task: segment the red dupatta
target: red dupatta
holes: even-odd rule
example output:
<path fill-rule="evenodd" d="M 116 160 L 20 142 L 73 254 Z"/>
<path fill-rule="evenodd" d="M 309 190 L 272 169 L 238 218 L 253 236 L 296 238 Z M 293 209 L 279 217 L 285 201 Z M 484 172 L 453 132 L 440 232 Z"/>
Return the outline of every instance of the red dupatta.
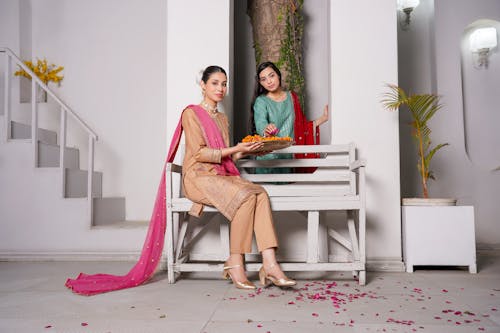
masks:
<path fill-rule="evenodd" d="M 292 98 L 295 115 L 294 128 L 294 138 L 295 144 L 300 145 L 316 145 L 320 144 L 320 133 L 319 126 L 316 126 L 316 132 L 314 126 L 313 121 L 307 121 L 302 111 L 298 97 L 295 92 L 291 91 Z M 318 158 L 321 156 L 317 153 L 304 153 L 300 154 L 294 154 L 294 158 Z M 318 168 L 314 167 L 302 167 L 300 168 L 296 168 L 293 170 L 297 173 L 312 173 Z"/>
<path fill-rule="evenodd" d="M 166 192 L 165 167 L 167 162 L 169 163 L 173 162 L 179 145 L 183 129 L 181 116 L 173 136 L 157 192 L 155 203 L 147 234 L 139 260 L 126 275 L 95 274 L 91 275 L 80 273 L 76 279 L 67 279 L 65 285 L 75 293 L 88 296 L 137 286 L 142 284 L 148 280 L 153 274 L 160 260 L 163 248 L 166 225 Z M 221 149 L 226 147 L 221 133 L 214 121 L 207 113 L 204 109 L 196 105 L 189 105 L 187 108 L 193 109 L 200 121 L 202 131 L 208 147 L 215 149 Z M 216 170 L 219 175 L 239 175 L 239 172 L 230 157 L 225 157 L 220 164 L 216 165 Z"/>

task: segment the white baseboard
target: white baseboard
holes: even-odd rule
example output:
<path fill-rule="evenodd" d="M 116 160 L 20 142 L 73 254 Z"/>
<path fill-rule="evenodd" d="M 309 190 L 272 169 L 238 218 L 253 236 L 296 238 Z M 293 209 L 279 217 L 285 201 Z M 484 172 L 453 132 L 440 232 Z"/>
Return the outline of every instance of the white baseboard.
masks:
<path fill-rule="evenodd" d="M 367 260 L 366 267 L 367 271 L 391 272 L 405 272 L 406 270 L 405 265 L 401 258 L 368 258 Z"/>
<path fill-rule="evenodd" d="M 114 252 L 70 251 L 0 251 L 0 261 L 16 262 L 31 261 L 36 262 L 59 261 L 118 261 L 133 262 L 137 261 L 140 255 L 140 251 L 118 251 Z M 400 258 L 368 258 L 366 265 L 368 271 L 378 271 L 405 272 L 404 264 Z M 210 255 L 193 253 L 191 256 L 192 260 L 221 260 L 219 255 L 215 254 Z M 301 256 L 288 256 L 284 257 L 278 257 L 279 261 L 299 262 L 305 259 Z M 248 254 L 245 258 L 249 261 L 260 261 L 260 255 L 256 254 Z M 160 268 L 165 267 L 166 261 L 165 252 L 160 261 Z M 330 256 L 332 262 L 339 262 L 348 261 L 345 257 L 343 260 Z"/>
<path fill-rule="evenodd" d="M 140 251 L 120 251 L 112 252 L 72 251 L 0 251 L 0 261 L 137 261 L 140 255 Z"/>

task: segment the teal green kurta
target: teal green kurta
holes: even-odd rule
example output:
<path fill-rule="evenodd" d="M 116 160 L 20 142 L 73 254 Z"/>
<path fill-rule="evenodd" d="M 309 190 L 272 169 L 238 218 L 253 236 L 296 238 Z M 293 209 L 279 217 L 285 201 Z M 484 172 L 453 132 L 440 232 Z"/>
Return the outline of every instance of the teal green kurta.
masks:
<path fill-rule="evenodd" d="M 278 134 L 275 134 L 279 137 L 289 137 L 294 138 L 294 127 L 295 115 L 292 98 L 290 92 L 286 92 L 287 97 L 284 101 L 276 102 L 265 95 L 261 95 L 256 98 L 253 109 L 254 111 L 254 121 L 257 134 L 264 136 L 264 129 L 268 124 L 273 123 L 279 130 Z M 292 169 L 288 168 L 257 168 L 255 173 L 290 173 Z M 292 154 L 269 154 L 262 156 L 257 156 L 257 159 L 262 160 L 267 160 L 281 158 L 293 158 Z"/>

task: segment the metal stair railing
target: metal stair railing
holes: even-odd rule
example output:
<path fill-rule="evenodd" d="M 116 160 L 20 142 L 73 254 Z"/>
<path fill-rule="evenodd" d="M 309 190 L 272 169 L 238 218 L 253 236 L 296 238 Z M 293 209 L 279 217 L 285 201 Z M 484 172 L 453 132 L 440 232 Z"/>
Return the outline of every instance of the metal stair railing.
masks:
<path fill-rule="evenodd" d="M 94 144 L 98 137 L 96 133 L 66 104 L 38 78 L 34 72 L 28 68 L 20 58 L 12 51 L 8 48 L 4 47 L 0 47 L 0 54 L 5 54 L 5 75 L 4 79 L 5 83 L 4 92 L 4 117 L 5 135 L 3 139 L 7 142 L 12 139 L 11 132 L 11 78 L 12 80 L 11 66 L 13 61 L 31 76 L 31 139 L 33 150 L 34 167 L 38 167 L 38 116 L 37 87 L 43 89 L 59 106 L 61 111 L 60 118 L 59 141 L 60 151 L 59 162 L 62 185 L 62 195 L 65 196 L 66 179 L 65 170 L 65 154 L 67 127 L 67 113 L 85 130 L 88 135 L 88 152 L 87 205 L 87 209 L 89 225 L 92 225 L 93 209 L 93 190 L 94 152 Z"/>

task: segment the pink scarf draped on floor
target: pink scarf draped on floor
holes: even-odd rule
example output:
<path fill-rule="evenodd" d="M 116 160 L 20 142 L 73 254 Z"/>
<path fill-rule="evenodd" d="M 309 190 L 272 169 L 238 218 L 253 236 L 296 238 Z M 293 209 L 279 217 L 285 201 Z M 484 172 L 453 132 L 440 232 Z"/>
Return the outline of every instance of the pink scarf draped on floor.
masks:
<path fill-rule="evenodd" d="M 127 274 L 122 276 L 106 274 L 96 274 L 90 275 L 82 273 L 75 279 L 68 279 L 65 285 L 76 293 L 88 296 L 111 291 L 133 287 L 140 285 L 147 281 L 153 274 L 159 262 L 163 249 L 166 224 L 166 199 L 165 168 L 164 166 L 156 198 L 154 207 L 147 234 L 139 260 Z M 187 108 L 193 109 L 200 121 L 202 131 L 208 147 L 215 149 L 221 149 L 226 147 L 221 133 L 215 122 L 204 109 L 196 105 L 189 105 Z M 181 117 L 178 124 L 171 142 L 166 162 L 171 163 L 175 157 L 183 130 Z M 219 175 L 239 175 L 239 172 L 230 157 L 225 157 L 220 165 L 215 166 Z"/>

